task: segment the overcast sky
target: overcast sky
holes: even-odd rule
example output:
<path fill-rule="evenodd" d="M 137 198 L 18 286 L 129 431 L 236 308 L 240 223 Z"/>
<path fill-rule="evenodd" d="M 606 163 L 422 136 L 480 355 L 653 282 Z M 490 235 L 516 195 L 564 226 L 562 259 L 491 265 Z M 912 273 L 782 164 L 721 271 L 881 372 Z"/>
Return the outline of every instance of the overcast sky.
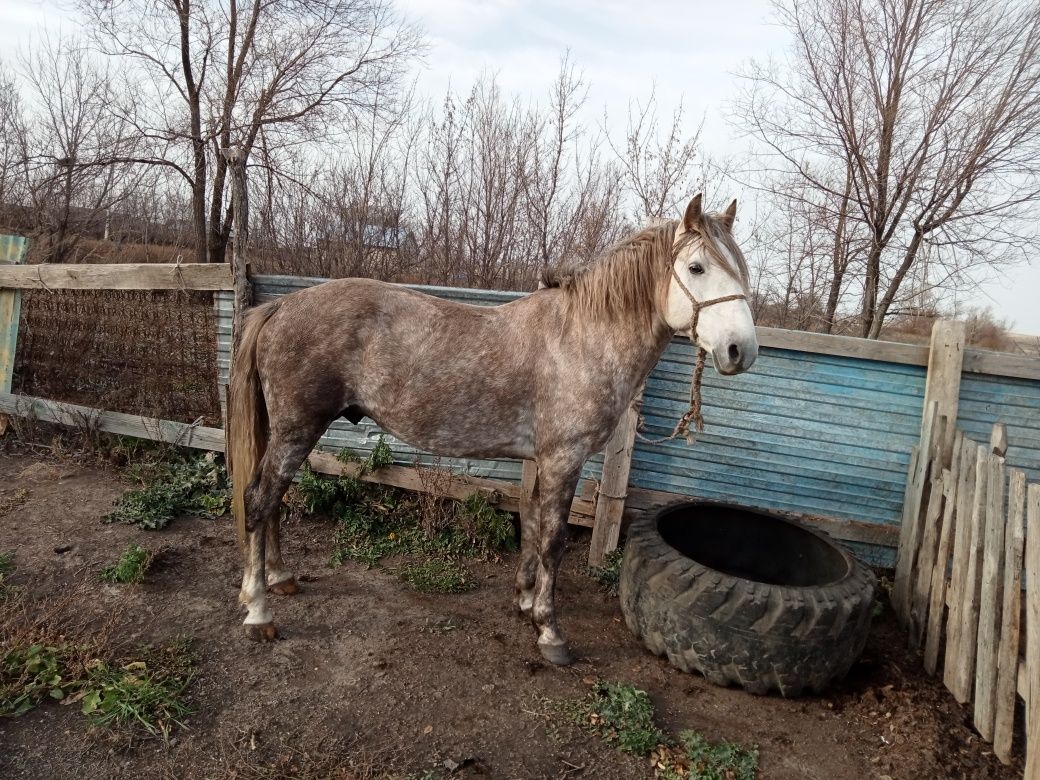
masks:
<path fill-rule="evenodd" d="M 425 28 L 430 46 L 418 79 L 421 92 L 440 98 L 450 84 L 463 91 L 485 70 L 495 72 L 503 89 L 537 100 L 545 95 L 558 69 L 560 58 L 568 50 L 590 87 L 585 121 L 601 124 L 604 112 L 622 127 L 629 100 L 645 98 L 655 84 L 661 108 L 668 114 L 682 97 L 692 126 L 704 119 L 703 145 L 708 154 L 730 157 L 741 154 L 744 144 L 724 120 L 725 103 L 737 86 L 734 74 L 747 59 L 781 56 L 787 44 L 786 34 L 771 22 L 768 0 L 741 0 L 729 3 L 703 0 L 594 0 L 397 0 L 398 8 Z M 965 302 L 987 306 L 1021 332 L 1040 333 L 1040 261 L 1035 260 L 985 284 Z M 44 25 L 68 33 L 76 26 L 51 0 L 1 0 L 0 5 L 0 52 L 12 52 L 27 46 Z"/>

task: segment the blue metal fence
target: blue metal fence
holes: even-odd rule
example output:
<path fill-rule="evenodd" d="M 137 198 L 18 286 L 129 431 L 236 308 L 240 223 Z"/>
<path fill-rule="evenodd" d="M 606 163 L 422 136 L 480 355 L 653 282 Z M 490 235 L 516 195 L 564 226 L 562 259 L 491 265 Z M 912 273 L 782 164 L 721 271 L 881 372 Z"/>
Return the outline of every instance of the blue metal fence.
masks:
<path fill-rule="evenodd" d="M 889 526 L 899 525 L 910 450 L 919 438 L 926 372 L 923 365 L 764 346 L 752 371 L 735 377 L 721 377 L 708 366 L 703 383 L 705 429 L 692 447 L 679 440 L 653 446 L 637 441 L 629 479 L 634 487 L 713 499 L 807 515 Z M 1040 479 L 1040 381 L 966 373 L 962 380 L 960 425 L 973 439 L 987 441 L 992 423 L 1003 420 L 1009 427 L 1008 465 L 1026 469 L 1031 481 Z M 686 408 L 695 353 L 688 341 L 675 339 L 648 378 L 643 403 L 644 432 L 649 438 L 666 435 Z M 359 427 L 338 420 L 322 440 L 322 446 L 335 450 L 346 447 L 363 454 L 371 449 L 381 432 L 367 419 Z M 471 459 L 441 459 L 441 463 L 467 474 L 519 482 L 521 465 L 516 461 Z M 494 305 L 518 298 L 521 293 L 418 286 L 432 295 L 480 305 Z M 320 279 L 262 276 L 253 279 L 257 298 L 262 302 L 319 283 Z M 218 356 L 222 383 L 226 380 L 231 314 L 231 294 L 218 294 Z M 852 543 L 853 550 L 870 562 L 891 565 L 895 555 L 891 547 Z M 391 439 L 399 463 L 432 463 L 435 458 Z M 598 478 L 602 466 L 598 455 L 586 466 L 585 477 Z"/>

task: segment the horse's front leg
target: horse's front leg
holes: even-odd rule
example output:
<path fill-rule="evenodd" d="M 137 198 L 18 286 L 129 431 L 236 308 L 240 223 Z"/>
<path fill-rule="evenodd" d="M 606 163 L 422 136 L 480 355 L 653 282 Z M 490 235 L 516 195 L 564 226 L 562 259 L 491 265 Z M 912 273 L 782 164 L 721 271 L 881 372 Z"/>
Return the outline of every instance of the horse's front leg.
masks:
<path fill-rule="evenodd" d="M 537 579 L 540 531 L 539 514 L 539 491 L 536 461 L 524 463 L 525 477 L 527 469 L 535 469 L 535 475 L 530 494 L 522 493 L 520 503 L 520 540 L 521 544 L 520 557 L 515 583 L 515 599 L 518 610 L 524 615 L 530 617 L 533 609 Z"/>
<path fill-rule="evenodd" d="M 538 542 L 537 575 L 531 616 L 538 633 L 538 647 L 544 658 L 555 665 L 567 665 L 573 662 L 573 657 L 557 625 L 554 600 L 557 574 L 565 547 L 567 519 L 579 477 L 582 460 L 575 462 L 573 456 L 539 460 L 539 497 L 538 502 L 540 526 Z"/>

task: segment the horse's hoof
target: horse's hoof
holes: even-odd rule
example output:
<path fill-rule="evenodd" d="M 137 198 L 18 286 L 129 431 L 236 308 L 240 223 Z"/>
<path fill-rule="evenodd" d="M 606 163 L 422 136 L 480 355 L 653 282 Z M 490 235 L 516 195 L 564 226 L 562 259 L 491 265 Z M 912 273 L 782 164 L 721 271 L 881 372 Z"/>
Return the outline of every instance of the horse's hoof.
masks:
<path fill-rule="evenodd" d="M 278 631 L 273 623 L 266 623 L 264 624 L 245 624 L 244 629 L 247 637 L 253 641 L 262 642 L 269 642 L 275 640 L 278 635 Z"/>
<path fill-rule="evenodd" d="M 574 663 L 575 659 L 569 650 L 566 644 L 545 644 L 539 643 L 538 647 L 541 654 L 547 661 L 557 666 L 568 666 Z"/>
<path fill-rule="evenodd" d="M 288 579 L 269 585 L 269 590 L 273 593 L 278 595 L 289 596 L 299 593 L 300 587 L 294 575 Z"/>

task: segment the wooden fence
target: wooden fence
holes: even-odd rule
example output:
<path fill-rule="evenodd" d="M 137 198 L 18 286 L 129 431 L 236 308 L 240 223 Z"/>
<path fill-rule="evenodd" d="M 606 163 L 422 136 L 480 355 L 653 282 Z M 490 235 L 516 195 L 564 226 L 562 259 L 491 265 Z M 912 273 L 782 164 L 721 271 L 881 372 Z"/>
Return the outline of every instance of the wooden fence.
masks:
<path fill-rule="evenodd" d="M 1040 360 L 965 349 L 962 324 L 939 322 L 929 348 L 760 328 L 762 346 L 791 354 L 927 367 L 919 445 L 911 450 L 900 524 L 877 529 L 898 532 L 898 555 L 892 602 L 931 674 L 942 668 L 944 681 L 959 702 L 972 702 L 976 726 L 1004 761 L 1010 758 L 1019 695 L 1026 702 L 1027 778 L 1040 778 L 1040 485 L 1027 485 L 1027 471 L 1008 465 L 1006 428 L 996 426 L 989 446 L 976 445 L 958 425 L 960 404 L 974 404 L 970 425 L 978 430 L 980 409 L 988 417 L 1014 413 L 1012 448 L 1031 475 L 1038 473 L 1040 438 L 1035 409 Z M 244 274 L 228 265 L 161 264 L 138 266 L 20 266 L 25 240 L 0 236 L 0 434 L 7 414 L 217 451 L 224 449 L 224 430 L 15 395 L 10 392 L 19 319 L 19 289 L 185 289 L 235 292 L 240 300 Z M 598 564 L 616 546 L 624 516 L 679 497 L 675 493 L 630 484 L 637 413 L 625 414 L 605 449 L 600 479 L 584 479 L 572 506 L 571 521 L 593 528 L 590 563 Z M 453 476 L 446 493 L 459 498 L 478 490 L 494 494 L 502 507 L 515 512 L 530 499 L 534 477 L 532 464 L 524 463 L 518 482 L 463 475 Z M 845 540 L 876 543 L 882 540 L 868 524 L 817 515 L 806 520 Z M 366 475 L 365 479 L 419 491 L 431 489 L 418 466 L 395 465 Z M 965 395 L 962 375 L 1033 384 L 1010 399 L 984 383 Z M 317 451 L 309 459 L 314 471 L 337 474 L 351 467 Z M 887 374 L 874 383 L 884 385 Z"/>
<path fill-rule="evenodd" d="M 925 413 L 921 445 L 912 451 L 905 511 L 892 596 L 893 608 L 908 632 L 911 647 L 922 652 L 926 672 L 939 675 L 959 703 L 972 705 L 973 721 L 982 738 L 993 743 L 995 753 L 1005 764 L 1011 761 L 1019 695 L 1024 702 L 1028 778 L 1040 778 L 1040 485 L 1027 483 L 1026 473 L 1006 466 L 1007 434 L 1003 424 L 994 425 L 989 445 L 975 444 L 951 419 L 939 413 L 939 402 L 932 401 Z"/>

